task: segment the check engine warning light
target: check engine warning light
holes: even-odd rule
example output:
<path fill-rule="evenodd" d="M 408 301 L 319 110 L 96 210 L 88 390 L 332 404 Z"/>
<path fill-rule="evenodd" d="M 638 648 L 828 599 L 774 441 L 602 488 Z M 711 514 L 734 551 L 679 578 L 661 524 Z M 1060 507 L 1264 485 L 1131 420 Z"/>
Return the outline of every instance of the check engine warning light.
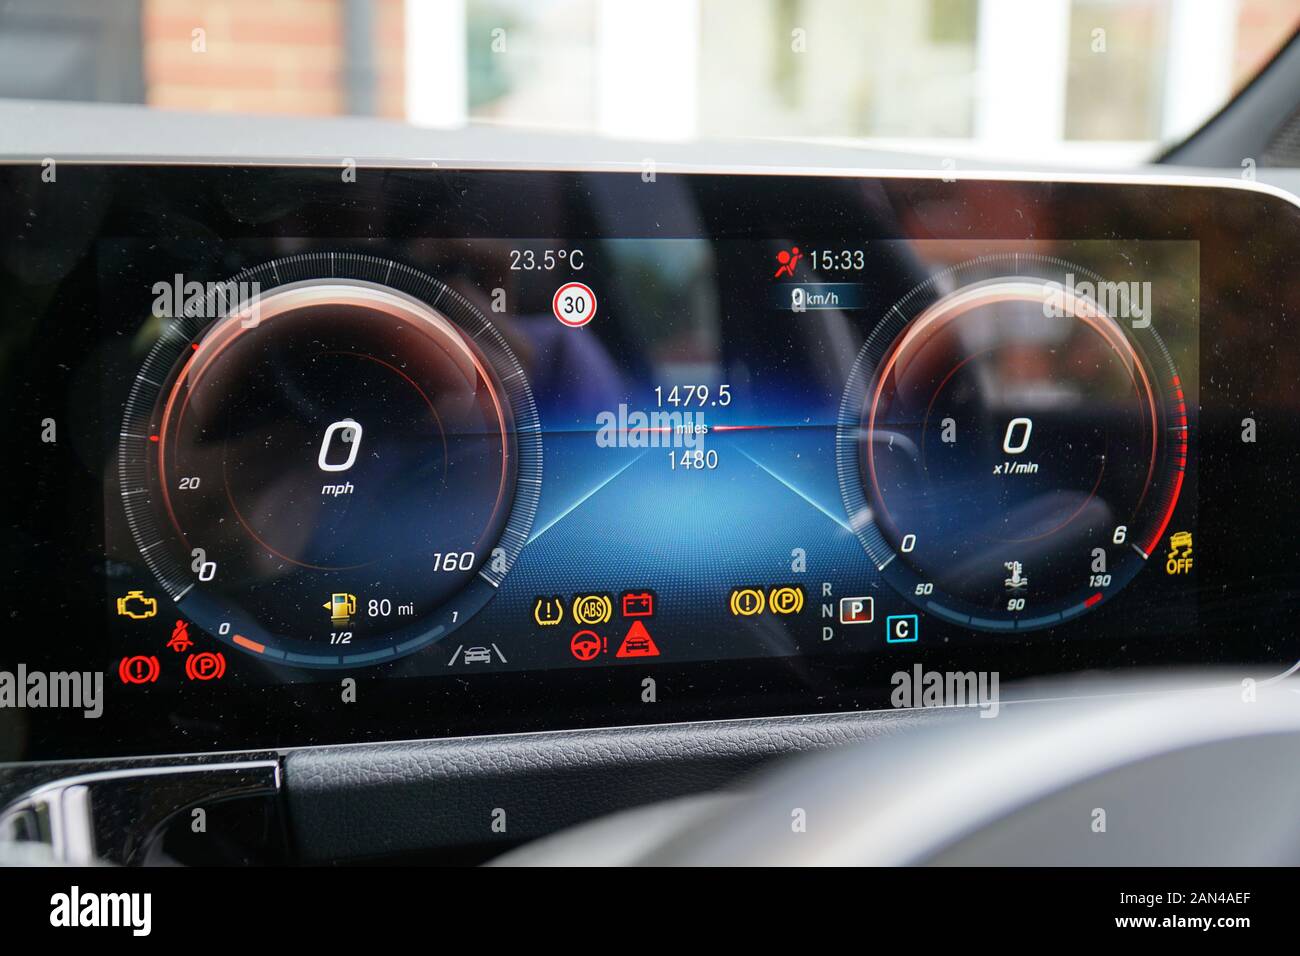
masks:
<path fill-rule="evenodd" d="M 157 614 L 158 602 L 156 598 L 146 597 L 141 590 L 131 590 L 125 595 L 116 599 L 116 615 L 136 620 L 152 619 Z"/>
<path fill-rule="evenodd" d="M 559 596 L 537 596 L 534 601 L 533 616 L 536 623 L 543 627 L 555 626 L 563 622 L 564 616 L 564 602 Z"/>
<path fill-rule="evenodd" d="M 1178 575 L 1190 573 L 1193 567 L 1192 551 L 1193 547 L 1193 540 L 1191 532 L 1184 531 L 1173 534 L 1170 538 L 1166 569 L 1167 575 Z"/>

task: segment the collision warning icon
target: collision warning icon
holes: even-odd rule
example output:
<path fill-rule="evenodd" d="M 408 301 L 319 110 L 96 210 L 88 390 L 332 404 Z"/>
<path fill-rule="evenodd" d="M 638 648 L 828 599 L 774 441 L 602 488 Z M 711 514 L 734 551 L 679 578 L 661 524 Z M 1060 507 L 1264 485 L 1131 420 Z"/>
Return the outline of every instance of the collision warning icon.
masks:
<path fill-rule="evenodd" d="M 656 657 L 660 655 L 660 651 L 643 623 L 638 619 L 632 625 L 626 635 L 615 656 L 619 658 L 633 658 Z"/>

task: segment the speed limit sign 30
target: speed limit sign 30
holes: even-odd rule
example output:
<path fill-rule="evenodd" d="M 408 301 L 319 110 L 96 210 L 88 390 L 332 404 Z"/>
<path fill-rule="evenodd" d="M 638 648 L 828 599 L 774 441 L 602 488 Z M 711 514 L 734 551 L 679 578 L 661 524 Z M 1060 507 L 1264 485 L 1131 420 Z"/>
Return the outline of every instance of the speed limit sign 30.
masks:
<path fill-rule="evenodd" d="M 595 316 L 597 309 L 597 299 L 592 289 L 584 283 L 574 281 L 563 284 L 554 294 L 552 305 L 555 317 L 563 324 L 570 327 L 580 327 L 589 323 Z"/>

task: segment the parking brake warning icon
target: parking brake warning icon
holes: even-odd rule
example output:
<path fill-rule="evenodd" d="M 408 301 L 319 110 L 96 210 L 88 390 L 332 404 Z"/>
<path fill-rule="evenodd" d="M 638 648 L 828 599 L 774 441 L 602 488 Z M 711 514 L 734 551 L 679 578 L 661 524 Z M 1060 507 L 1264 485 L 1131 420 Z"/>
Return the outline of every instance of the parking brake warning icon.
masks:
<path fill-rule="evenodd" d="M 661 655 L 658 648 L 642 621 L 637 620 L 632 625 L 619 648 L 616 654 L 616 658 L 632 658 L 655 657 Z"/>

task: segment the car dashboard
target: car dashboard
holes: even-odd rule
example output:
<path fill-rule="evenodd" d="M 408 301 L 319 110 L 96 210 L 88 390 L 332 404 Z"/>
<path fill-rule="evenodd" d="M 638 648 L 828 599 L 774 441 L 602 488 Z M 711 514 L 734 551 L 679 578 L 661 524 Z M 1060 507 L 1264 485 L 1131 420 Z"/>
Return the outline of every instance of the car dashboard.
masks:
<path fill-rule="evenodd" d="M 1208 667 L 1259 681 L 1287 672 L 1300 656 L 1288 619 L 1300 579 L 1296 542 L 1297 342 L 1287 330 L 1300 303 L 1300 208 L 1288 194 L 1256 184 L 1191 179 L 633 169 L 416 168 L 411 166 L 95 163 L 1 166 L 0 279 L 6 338 L 0 384 L 16 450 L 3 477 L 10 506 L 5 669 L 30 704 L 30 675 L 99 674 L 103 691 L 82 705 L 9 709 L 9 797 L 60 775 L 30 770 L 72 761 L 80 774 L 143 766 L 207 774 L 219 792 L 277 793 L 285 754 L 386 754 L 399 765 L 433 743 L 473 750 L 543 738 L 559 749 L 657 727 L 661 742 L 702 721 L 694 740 L 740 733 L 751 751 L 808 719 L 830 728 L 1036 697 L 1040 680 L 1065 677 L 1086 697 L 1092 680 Z M 934 675 L 971 675 L 962 700 L 946 698 Z"/>

